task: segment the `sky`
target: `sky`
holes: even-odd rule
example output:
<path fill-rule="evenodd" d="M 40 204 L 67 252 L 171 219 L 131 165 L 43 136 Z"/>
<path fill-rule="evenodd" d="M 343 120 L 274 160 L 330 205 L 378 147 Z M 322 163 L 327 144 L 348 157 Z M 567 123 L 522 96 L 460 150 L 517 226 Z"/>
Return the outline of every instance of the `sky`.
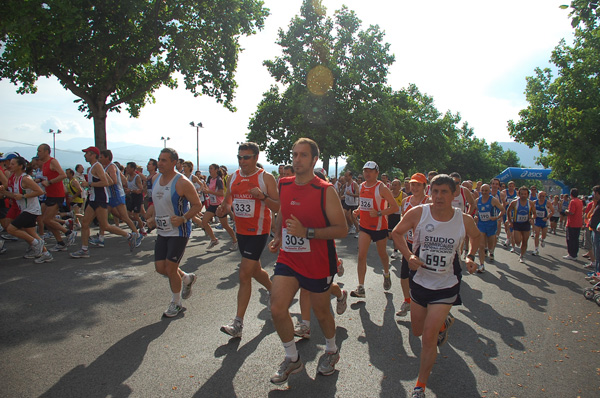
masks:
<path fill-rule="evenodd" d="M 330 16 L 344 4 L 356 12 L 364 30 L 370 25 L 377 25 L 385 32 L 384 41 L 389 43 L 397 61 L 391 66 L 387 83 L 396 91 L 413 83 L 423 92 L 433 97 L 438 111 L 458 113 L 474 130 L 476 137 L 485 139 L 488 143 L 512 141 L 507 130 L 507 120 L 518 119 L 518 112 L 527 106 L 524 93 L 526 76 L 532 76 L 535 67 L 548 67 L 551 53 L 563 37 L 571 43 L 572 33 L 568 12 L 559 8 L 567 0 L 507 0 L 500 2 L 473 0 L 440 1 L 372 0 L 321 0 Z M 189 125 L 190 121 L 201 122 L 199 151 L 201 163 L 236 163 L 237 142 L 244 141 L 249 121 L 264 93 L 275 82 L 261 63 L 281 54 L 281 48 L 276 44 L 278 28 L 287 29 L 292 18 L 300 13 L 301 0 L 264 0 L 265 6 L 271 10 L 263 30 L 252 36 L 240 38 L 244 51 L 240 54 L 236 76 L 238 87 L 234 104 L 238 112 L 232 113 L 209 97 L 195 98 L 183 88 L 173 90 L 163 87 L 155 93 L 156 103 L 146 105 L 137 119 L 130 118 L 125 109 L 120 113 L 110 112 L 107 121 L 107 137 L 109 150 L 112 143 L 132 143 L 163 148 L 161 137 L 169 137 L 168 145 L 183 153 L 196 155 L 196 129 Z M 89 138 L 89 145 L 93 145 L 93 123 L 77 110 L 76 97 L 61 87 L 57 80 L 43 78 L 38 81 L 38 93 L 22 95 L 16 93 L 16 87 L 6 80 L 0 81 L 0 152 L 9 151 L 11 146 L 25 144 L 36 146 L 43 141 L 52 144 L 50 129 L 62 131 L 56 138 L 56 148 L 67 147 L 73 138 Z"/>

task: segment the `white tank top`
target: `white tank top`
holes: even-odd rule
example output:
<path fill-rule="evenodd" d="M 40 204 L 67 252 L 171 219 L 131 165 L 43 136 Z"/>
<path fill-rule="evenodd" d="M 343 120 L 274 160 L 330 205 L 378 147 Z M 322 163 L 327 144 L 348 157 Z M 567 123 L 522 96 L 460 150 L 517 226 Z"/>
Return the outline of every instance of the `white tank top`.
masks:
<path fill-rule="evenodd" d="M 25 212 L 29 213 L 33 215 L 41 215 L 41 206 L 38 197 L 27 198 L 23 197 L 22 199 L 16 201 L 18 205 L 21 212 Z M 23 187 L 22 182 L 23 178 L 30 178 L 28 175 L 24 174 L 19 177 L 15 178 L 12 192 L 16 193 L 20 193 L 24 195 L 31 192 L 33 190 Z"/>
<path fill-rule="evenodd" d="M 184 223 L 178 227 L 174 227 L 171 222 L 171 217 L 184 215 L 189 209 L 189 203 L 185 197 L 179 196 L 176 190 L 176 184 L 179 178 L 186 178 L 181 174 L 177 172 L 172 179 L 164 185 L 160 184 L 161 174 L 156 177 L 152 190 L 152 197 L 155 210 L 155 218 L 158 235 L 168 237 L 189 237 L 191 232 L 191 221 Z"/>
<path fill-rule="evenodd" d="M 356 197 L 349 195 L 349 193 L 354 194 L 358 193 L 355 191 L 354 186 L 354 182 L 353 182 L 349 185 L 345 184 L 344 196 L 345 204 L 349 206 L 357 206 L 358 204 L 359 197 L 357 195 Z"/>
<path fill-rule="evenodd" d="M 466 189 L 461 186 L 460 187 L 460 191 L 459 195 L 454 197 L 452 201 L 452 207 L 459 208 L 464 214 L 466 211 L 466 198 L 463 190 Z"/>
<path fill-rule="evenodd" d="M 423 210 L 419 223 L 414 232 L 413 252 L 418 252 L 419 257 L 425 264 L 416 271 L 413 281 L 428 289 L 435 290 L 446 289 L 454 286 L 460 281 L 454 270 L 454 259 L 460 244 L 466 235 L 464 226 L 462 210 L 454 207 L 454 215 L 451 220 L 444 222 L 438 221 L 433 218 L 430 211 L 431 204 L 420 205 Z"/>

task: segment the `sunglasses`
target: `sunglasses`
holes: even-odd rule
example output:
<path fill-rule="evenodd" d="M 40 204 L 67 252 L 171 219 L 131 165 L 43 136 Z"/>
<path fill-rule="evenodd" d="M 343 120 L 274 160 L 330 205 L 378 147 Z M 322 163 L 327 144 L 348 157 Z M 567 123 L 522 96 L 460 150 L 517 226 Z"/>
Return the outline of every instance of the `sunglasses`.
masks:
<path fill-rule="evenodd" d="M 243 156 L 237 155 L 238 160 L 243 160 L 241 159 L 248 160 L 254 157 L 256 155 L 241 155 Z"/>

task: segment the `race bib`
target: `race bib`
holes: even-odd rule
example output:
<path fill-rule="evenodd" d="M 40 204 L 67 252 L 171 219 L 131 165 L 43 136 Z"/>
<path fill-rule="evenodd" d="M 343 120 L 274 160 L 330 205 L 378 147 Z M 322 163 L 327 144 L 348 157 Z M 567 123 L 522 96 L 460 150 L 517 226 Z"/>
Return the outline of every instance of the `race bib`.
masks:
<path fill-rule="evenodd" d="M 360 196 L 359 201 L 360 210 L 367 211 L 374 209 L 373 202 L 373 198 L 365 198 L 361 197 Z"/>
<path fill-rule="evenodd" d="M 517 214 L 517 222 L 527 222 L 529 219 L 529 215 L 527 214 L 528 215 L 521 214 Z"/>
<path fill-rule="evenodd" d="M 489 221 L 491 217 L 491 216 L 490 212 L 479 212 L 479 220 L 482 221 Z"/>
<path fill-rule="evenodd" d="M 542 219 L 546 217 L 546 213 L 547 212 L 538 210 L 536 211 L 536 215 L 538 218 L 542 218 Z"/>
<path fill-rule="evenodd" d="M 255 207 L 256 201 L 251 199 L 245 199 L 235 198 L 233 201 L 233 210 L 236 217 L 245 218 L 250 218 L 254 217 Z"/>
<path fill-rule="evenodd" d="M 282 249 L 287 252 L 298 253 L 310 252 L 310 243 L 307 238 L 299 237 L 294 236 L 287 233 L 287 228 L 282 228 Z"/>
<path fill-rule="evenodd" d="M 216 205 L 217 203 L 217 196 L 212 194 L 209 194 L 209 200 L 212 205 Z"/>
<path fill-rule="evenodd" d="M 165 232 L 171 231 L 173 228 L 170 217 L 169 215 L 165 215 L 163 216 L 156 216 L 155 219 L 156 224 L 157 228 L 158 229 Z"/>
<path fill-rule="evenodd" d="M 413 239 L 413 229 L 411 229 L 407 232 L 406 236 L 406 240 L 412 243 Z"/>

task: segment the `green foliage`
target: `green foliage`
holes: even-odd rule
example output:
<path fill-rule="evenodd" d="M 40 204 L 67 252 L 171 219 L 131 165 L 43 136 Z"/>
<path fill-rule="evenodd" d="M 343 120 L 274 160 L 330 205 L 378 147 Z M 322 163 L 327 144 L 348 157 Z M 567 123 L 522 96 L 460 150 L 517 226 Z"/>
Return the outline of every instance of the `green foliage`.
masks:
<path fill-rule="evenodd" d="M 366 30 L 359 30 L 361 22 L 353 12 L 344 7 L 335 13 L 333 18 L 326 16 L 324 7 L 318 1 L 306 0 L 302 6 L 300 15 L 294 18 L 286 31 L 280 30 L 277 43 L 282 47 L 282 56 L 263 62 L 278 84 L 263 94 L 263 98 L 249 124 L 248 139 L 258 143 L 267 153 L 268 159 L 274 163 L 290 162 L 291 145 L 299 137 L 310 137 L 318 143 L 326 169 L 330 158 L 345 155 L 354 138 L 365 133 L 371 120 L 362 118 L 389 90 L 385 85 L 388 68 L 395 59 L 389 52 L 389 44 L 383 44 L 383 34 L 377 26 L 371 26 Z"/>
<path fill-rule="evenodd" d="M 35 83 L 39 77 L 55 76 L 63 86 L 78 97 L 79 109 L 95 120 L 96 145 L 106 147 L 105 117 L 108 111 L 120 111 L 123 105 L 134 118 L 138 116 L 141 109 L 147 102 L 154 102 L 153 92 L 162 85 L 173 88 L 178 85 L 172 73 L 181 73 L 185 87 L 195 95 L 209 95 L 233 111 L 232 101 L 236 84 L 234 78 L 239 48 L 239 36 L 252 34 L 262 28 L 267 12 L 260 0 L 168 0 L 158 1 L 136 0 L 106 0 L 98 1 L 76 0 L 48 0 L 44 2 L 16 0 L 5 0 L 0 5 L 0 41 L 4 50 L 0 57 L 0 78 L 7 79 L 19 86 L 18 93 L 36 93 Z"/>
<path fill-rule="evenodd" d="M 531 146 L 537 145 L 543 153 L 539 160 L 542 165 L 553 168 L 553 178 L 563 180 L 568 184 L 583 187 L 593 186 L 600 181 L 600 77 L 600 27 L 590 28 L 576 28 L 574 45 L 568 46 L 563 39 L 552 53 L 551 60 L 558 70 L 558 74 L 555 79 L 550 69 L 535 69 L 535 76 L 527 77 L 526 96 L 529 106 L 519 112 L 520 119 L 516 122 L 509 121 L 509 133 L 518 141 Z"/>

